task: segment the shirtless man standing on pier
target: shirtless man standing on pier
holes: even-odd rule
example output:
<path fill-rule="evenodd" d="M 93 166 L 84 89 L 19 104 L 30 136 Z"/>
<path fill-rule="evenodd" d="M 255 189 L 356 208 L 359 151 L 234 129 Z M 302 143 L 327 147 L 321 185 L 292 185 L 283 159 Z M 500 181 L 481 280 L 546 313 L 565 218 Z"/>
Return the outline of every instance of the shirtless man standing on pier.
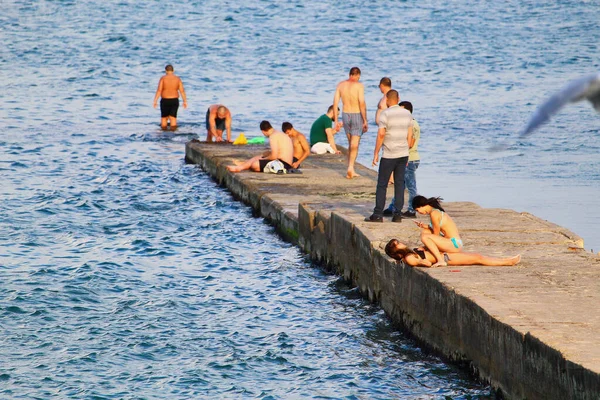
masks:
<path fill-rule="evenodd" d="M 160 102 L 161 114 L 161 128 L 166 130 L 168 121 L 172 130 L 177 127 L 177 112 L 179 105 L 179 95 L 180 93 L 183 100 L 184 108 L 187 108 L 187 101 L 185 92 L 182 81 L 178 76 L 174 75 L 174 67 L 170 64 L 165 67 L 166 74 L 160 79 L 152 107 L 156 108 L 159 97 L 161 98 Z"/>
<path fill-rule="evenodd" d="M 382 111 L 388 108 L 387 105 L 387 98 L 386 96 L 392 86 L 391 80 L 389 77 L 385 77 L 380 80 L 379 88 L 383 95 L 382 98 L 378 104 L 378 108 L 376 112 L 375 122 L 379 126 L 379 117 Z"/>
<path fill-rule="evenodd" d="M 366 105 L 364 97 L 364 85 L 358 82 L 362 73 L 358 67 L 350 68 L 349 79 L 338 83 L 334 97 L 333 106 L 334 116 L 333 121 L 336 125 L 338 121 L 338 105 L 341 98 L 342 102 L 342 109 L 343 113 L 342 118 L 343 124 L 349 143 L 347 173 L 347 178 L 350 179 L 360 175 L 355 172 L 354 165 L 358 154 L 358 150 L 361 137 L 368 129 L 366 110 Z"/>

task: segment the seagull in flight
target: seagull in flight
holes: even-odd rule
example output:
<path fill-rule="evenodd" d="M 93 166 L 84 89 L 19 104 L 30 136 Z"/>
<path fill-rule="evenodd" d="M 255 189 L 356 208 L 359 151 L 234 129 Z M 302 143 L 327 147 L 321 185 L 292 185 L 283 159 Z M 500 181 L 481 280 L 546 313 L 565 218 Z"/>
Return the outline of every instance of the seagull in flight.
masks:
<path fill-rule="evenodd" d="M 586 76 L 575 80 L 571 82 L 561 90 L 548 99 L 545 103 L 540 106 L 538 110 L 534 113 L 529 122 L 520 133 L 521 138 L 529 135 L 540 126 L 545 123 L 564 106 L 569 103 L 576 102 L 583 100 L 587 100 L 591 102 L 594 108 L 600 113 L 600 72 L 593 75 Z"/>
<path fill-rule="evenodd" d="M 523 138 L 530 135 L 538 128 L 545 123 L 564 106 L 571 103 L 587 100 L 591 102 L 596 111 L 600 113 L 600 71 L 598 73 L 580 78 L 572 81 L 542 104 L 532 116 L 527 124 L 519 133 L 519 138 Z M 508 147 L 505 143 L 492 147 L 492 151 L 504 150 Z"/>

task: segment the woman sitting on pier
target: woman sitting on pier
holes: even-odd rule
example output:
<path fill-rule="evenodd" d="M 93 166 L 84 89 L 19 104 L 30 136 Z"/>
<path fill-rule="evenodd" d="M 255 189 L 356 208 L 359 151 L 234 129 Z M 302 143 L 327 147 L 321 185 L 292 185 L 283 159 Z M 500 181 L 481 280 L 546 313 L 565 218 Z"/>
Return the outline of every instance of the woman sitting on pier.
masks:
<path fill-rule="evenodd" d="M 457 253 L 461 251 L 463 244 L 459 234 L 458 229 L 452 218 L 446 213 L 440 204 L 441 198 L 437 197 L 426 198 L 419 195 L 414 197 L 412 204 L 413 209 L 420 214 L 429 215 L 431 222 L 427 225 L 419 221 L 414 222 L 422 229 L 421 236 L 421 240 L 427 249 L 432 253 L 435 258 L 435 264 L 431 267 L 446 266 L 447 264 L 441 252 L 450 253 Z"/>
<path fill-rule="evenodd" d="M 422 248 L 410 248 L 396 239 L 392 239 L 387 244 L 385 248 L 386 254 L 397 261 L 402 261 L 408 265 L 412 266 L 433 267 L 438 266 L 433 263 L 437 260 L 432 253 Z M 449 254 L 444 252 L 444 255 L 447 265 L 456 266 L 478 265 L 489 266 L 514 266 L 521 260 L 521 255 L 507 258 L 502 258 L 490 257 L 475 253 L 456 252 Z"/>

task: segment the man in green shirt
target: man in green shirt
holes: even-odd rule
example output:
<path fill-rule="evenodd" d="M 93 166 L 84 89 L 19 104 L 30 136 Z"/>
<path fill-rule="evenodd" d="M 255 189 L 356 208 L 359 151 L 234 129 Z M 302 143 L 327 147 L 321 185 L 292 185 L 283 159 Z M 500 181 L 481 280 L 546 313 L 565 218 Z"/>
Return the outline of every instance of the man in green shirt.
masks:
<path fill-rule="evenodd" d="M 335 127 L 332 127 L 333 119 L 333 105 L 328 108 L 327 113 L 319 117 L 312 125 L 310 133 L 310 137 L 311 151 L 318 154 L 323 153 L 317 148 L 329 145 L 334 153 L 339 154 L 340 152 L 335 145 L 334 134 L 338 132 L 341 129 L 342 123 L 338 123 Z M 318 145 L 318 143 L 323 143 L 326 145 Z"/>

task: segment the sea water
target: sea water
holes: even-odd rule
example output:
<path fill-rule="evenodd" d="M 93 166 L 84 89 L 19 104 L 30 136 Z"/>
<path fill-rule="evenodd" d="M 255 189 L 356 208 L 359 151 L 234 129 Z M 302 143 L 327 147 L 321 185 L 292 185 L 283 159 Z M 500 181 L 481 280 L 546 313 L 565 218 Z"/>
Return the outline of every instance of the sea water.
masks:
<path fill-rule="evenodd" d="M 0 94 L 0 313 L 0 398 L 445 398 L 487 398 L 491 390 L 468 377 L 465 372 L 429 354 L 396 329 L 377 307 L 366 303 L 354 289 L 309 263 L 298 249 L 280 240 L 269 227 L 196 168 L 183 162 L 185 141 L 205 135 L 204 115 L 209 104 L 224 103 L 233 111 L 234 135 L 259 136 L 258 123 L 267 118 L 276 126 L 286 120 L 305 133 L 331 103 L 335 86 L 355 64 L 362 69 L 371 130 L 364 136 L 358 161 L 370 165 L 376 130 L 373 122 L 380 78 L 389 75 L 404 100 L 412 101 L 422 130 L 419 188 L 422 194 L 528 211 L 569 228 L 586 239 L 586 248 L 600 249 L 594 228 L 600 221 L 596 207 L 600 174 L 598 116 L 586 103 L 569 106 L 538 132 L 501 154 L 490 154 L 486 148 L 515 134 L 540 102 L 570 79 L 598 70 L 598 5 L 594 2 L 419 3 L 318 1 L 250 2 L 183 1 L 172 4 L 155 1 L 7 1 L 0 16 L 2 86 Z M 172 63 L 185 84 L 190 108 L 179 110 L 180 127 L 175 134 L 158 130 L 159 113 L 150 106 L 165 64 Z"/>

